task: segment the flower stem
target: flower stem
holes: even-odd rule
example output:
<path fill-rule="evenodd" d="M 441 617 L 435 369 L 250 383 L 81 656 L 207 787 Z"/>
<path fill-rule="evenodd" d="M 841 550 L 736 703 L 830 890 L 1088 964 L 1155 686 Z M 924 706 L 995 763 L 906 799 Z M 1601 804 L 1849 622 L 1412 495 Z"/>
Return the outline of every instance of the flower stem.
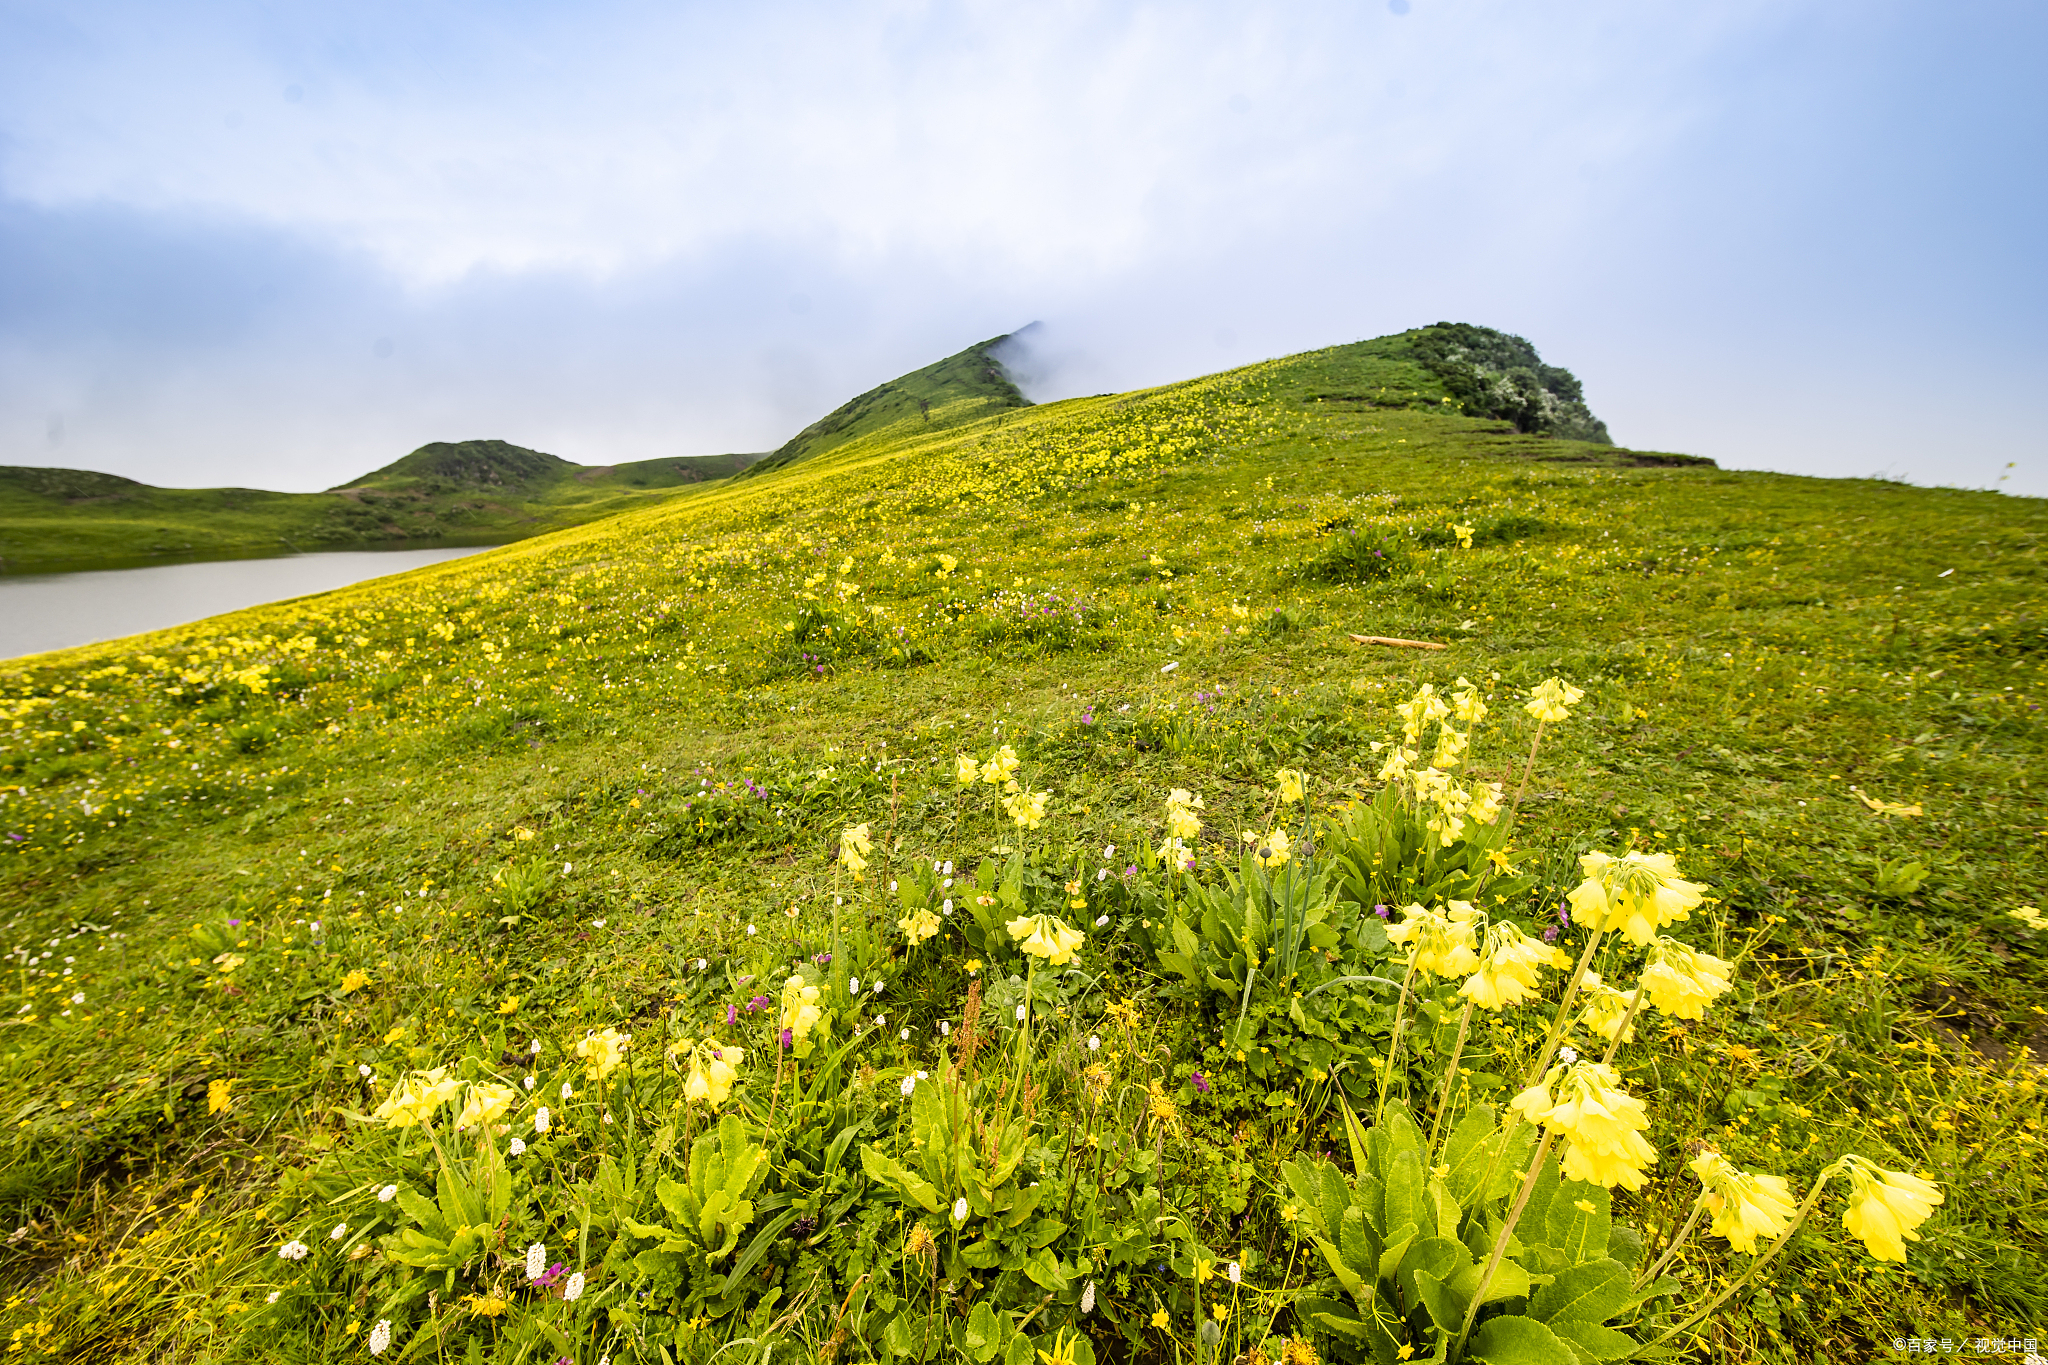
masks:
<path fill-rule="evenodd" d="M 1656 1263 L 1635 1281 L 1638 1286 L 1653 1282 L 1683 1246 L 1705 1210 L 1705 1197 L 1703 1193 L 1666 1250 Z"/>
<path fill-rule="evenodd" d="M 1543 721 L 1539 720 L 1523 776 L 1510 810 L 1511 819 L 1518 810 L 1524 796 L 1532 774 L 1545 725 Z"/>
<path fill-rule="evenodd" d="M 1374 1120 L 1377 1125 L 1383 1114 L 1394 1061 L 1400 1047 L 1402 1022 L 1409 993 L 1409 989 L 1415 970 L 1415 955 L 1411 952 L 1407 969 L 1402 980 L 1396 1013 L 1393 1020 L 1388 1054 L 1383 1066 Z"/>
<path fill-rule="evenodd" d="M 1783 1233 L 1765 1252 L 1754 1260 L 1748 1270 L 1724 1291 L 1678 1326 L 1671 1329 L 1650 1345 L 1658 1346 L 1691 1329 L 1747 1284 L 1765 1264 L 1782 1250 L 1815 1206 L 1828 1180 L 1844 1168 L 1839 1161 L 1822 1172 Z"/>
<path fill-rule="evenodd" d="M 1432 1123 L 1427 1149 L 1434 1159 L 1438 1132 L 1451 1101 L 1452 1091 L 1466 1040 L 1474 1005 L 1469 999 L 1461 1013 L 1457 1037 L 1449 1064 L 1445 1071 L 1443 1087 Z"/>
<path fill-rule="evenodd" d="M 1480 1307 L 1503 1258 L 1513 1229 L 1524 1212 L 1533 1192 L 1533 1188 L 1544 1166 L 1554 1135 L 1546 1130 L 1531 1163 L 1514 1204 L 1495 1242 L 1467 1309 L 1452 1355 L 1457 1355 L 1471 1329 Z"/>
<path fill-rule="evenodd" d="M 1611 1064 L 1623 1041 L 1629 1037 L 1631 1025 L 1639 1012 L 1644 999 L 1644 994 L 1640 982 L 1633 992 L 1630 1005 L 1619 1025 L 1614 1037 L 1602 1059 L 1602 1065 Z"/>

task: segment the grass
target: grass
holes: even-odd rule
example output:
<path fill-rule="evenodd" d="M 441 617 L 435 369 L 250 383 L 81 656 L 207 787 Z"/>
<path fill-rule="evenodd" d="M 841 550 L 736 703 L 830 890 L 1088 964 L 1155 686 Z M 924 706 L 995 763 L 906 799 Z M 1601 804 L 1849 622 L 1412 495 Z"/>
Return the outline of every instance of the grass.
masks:
<path fill-rule="evenodd" d="M 907 1267 L 917 1255 L 878 1175 L 820 1148 L 834 1126 L 791 1117 L 819 1061 L 783 1063 L 747 995 L 834 946 L 826 987 L 886 973 L 890 1022 L 861 1036 L 836 1113 L 879 1143 L 916 1122 L 894 1085 L 946 1065 L 967 992 L 1050 1010 L 1024 1161 L 1069 1190 L 1078 1116 L 1171 1114 L 1136 1146 L 1127 1206 L 1184 1220 L 1187 1241 L 1053 1267 L 1033 1331 L 1085 1327 L 1098 1354 L 1192 1359 L 1197 1245 L 1244 1261 L 1227 1350 L 1314 1328 L 1288 1306 L 1319 1271 L 1287 1250 L 1279 1162 L 1346 1145 L 1326 1075 L 1337 1052 L 1266 1018 L 1263 1037 L 1305 1061 L 1232 1047 L 1230 1016 L 1174 983 L 1142 946 L 1139 899 L 1088 947 L 1095 984 L 1007 979 L 964 921 L 910 950 L 883 886 L 1029 838 L 1051 868 L 1109 871 L 1159 835 L 1168 787 L 1205 797 L 1204 879 L 1240 829 L 1264 828 L 1276 767 L 1307 769 L 1324 798 L 1372 792 L 1395 701 L 1466 676 L 1491 700 L 1473 764 L 1512 792 L 1531 738 L 1518 698 L 1553 673 L 1586 689 L 1573 720 L 1550 728 L 1514 833 L 1523 919 L 1545 924 L 1587 848 L 1668 850 L 1715 898 L 1683 933 L 1739 965 L 1736 989 L 1696 1024 L 1655 1018 L 1622 1063 L 1662 1156 L 1646 1188 L 1613 1204 L 1655 1247 L 1690 1206 L 1689 1141 L 1800 1183 L 1843 1150 L 1934 1177 L 1947 1199 L 1901 1266 L 1874 1264 L 1826 1210 L 1693 1345 L 1699 1359 L 1866 1358 L 1901 1338 L 2047 1337 L 2048 1184 L 2039 1149 L 2048 1014 L 2040 935 L 2012 913 L 2043 892 L 2042 504 L 1990 494 L 1737 472 L 1455 416 L 1433 374 L 1367 342 L 1154 390 L 985 414 L 979 397 L 883 424 L 788 467 L 370 586 L 39 659 L 0 678 L 1 906 L 15 977 L 0 1005 L 0 1061 L 9 1084 L 1 1329 L 25 1359 L 353 1360 L 378 1317 L 410 1324 L 393 1357 L 706 1359 L 728 1340 L 776 1356 L 925 1354 Z M 770 1188 L 810 1199 L 814 1231 L 770 1238 L 740 1307 L 656 1311 L 674 1278 L 627 1295 L 618 1207 L 634 1161 L 678 1177 L 697 1115 L 663 1079 L 661 1042 L 718 1031 L 750 1048 L 734 1107 L 781 1138 Z M 512 1184 L 513 1202 L 459 1269 L 407 1282 L 379 1184 L 434 1180 L 427 1146 L 361 1120 L 401 1070 L 463 1059 L 471 1071 L 584 1087 Z M 1009 743 L 1049 803 L 1044 829 L 1022 835 L 953 781 L 955 755 Z M 1466 1045 L 1474 1093 L 1499 1097 L 1533 1055 L 1542 1020 L 1510 1014 Z M 590 1085 L 570 1046 L 605 1026 L 634 1033 L 634 1079 L 674 1109 Z M 567 1249 L 598 1286 L 580 1304 L 531 1290 L 513 1266 L 527 1242 Z M 1696 1244 L 1673 1264 L 1688 1293 L 1712 1288 L 1731 1260 Z M 865 882 L 834 866 L 840 829 L 863 822 L 874 838 Z M 1448 1043 L 1446 995 L 1424 1003 L 1423 1055 Z M 1103 1100 L 1081 1082 L 1092 1034 L 1114 1072 Z M 1354 633 L 1443 642 L 1442 652 L 1355 645 Z M 929 1321 L 969 1327 L 933 1284 Z M 1084 1274 L 1103 1280 L 1095 1316 L 1076 1308 Z M 1364 1042 L 1387 1007 L 1359 997 Z M 295 1264 L 274 1251 L 295 1236 L 316 1248 Z"/>
<path fill-rule="evenodd" d="M 589 468 L 498 441 L 431 443 L 392 465 L 334 490 L 306 495 L 231 488 L 165 489 L 110 475 L 63 469 L 0 466 L 0 572 L 48 572 L 343 548 L 500 544 L 659 502 L 676 488 L 727 477 L 744 468 L 751 456 L 731 455 L 652 460 Z"/>

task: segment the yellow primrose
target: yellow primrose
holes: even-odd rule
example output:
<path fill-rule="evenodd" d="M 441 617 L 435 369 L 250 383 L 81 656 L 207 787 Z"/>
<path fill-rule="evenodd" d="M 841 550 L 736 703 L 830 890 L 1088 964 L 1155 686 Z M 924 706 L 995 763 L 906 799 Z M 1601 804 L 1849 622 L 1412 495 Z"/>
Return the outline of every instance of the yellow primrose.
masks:
<path fill-rule="evenodd" d="M 1005 797 L 1003 803 L 1005 810 L 1013 819 L 1019 828 L 1036 829 L 1042 824 L 1051 793 L 1047 791 L 1033 792 L 1019 790 Z"/>
<path fill-rule="evenodd" d="M 1472 548 L 1472 539 L 1475 529 L 1473 525 L 1453 524 L 1451 529 L 1458 538 L 1461 548 L 1468 549 Z"/>
<path fill-rule="evenodd" d="M 941 927 L 940 918 L 927 907 L 916 911 L 898 921 L 899 928 L 904 934 L 909 943 L 914 946 L 936 935 Z"/>
<path fill-rule="evenodd" d="M 806 984 L 804 977 L 799 973 L 788 978 L 781 996 L 782 1010 L 779 1027 L 790 1034 L 792 1042 L 803 1040 L 823 1016 L 822 1008 L 816 1004 L 821 992 L 819 987 Z"/>
<path fill-rule="evenodd" d="M 1305 773 L 1296 769 L 1281 769 L 1276 774 L 1277 790 L 1280 800 L 1286 804 L 1294 804 L 1303 800 L 1307 781 Z"/>
<path fill-rule="evenodd" d="M 1019 766 L 1020 760 L 1012 746 L 1005 744 L 980 769 L 980 781 L 990 785 L 1000 785 L 1012 779 Z"/>
<path fill-rule="evenodd" d="M 1480 696 L 1477 686 L 1461 675 L 1453 686 L 1457 689 L 1453 695 L 1453 713 L 1457 719 L 1470 725 L 1474 725 L 1483 720 L 1488 713 L 1488 708 Z"/>
<path fill-rule="evenodd" d="M 1618 930 L 1639 946 L 1648 947 L 1659 930 L 1678 920 L 1689 919 L 1690 911 L 1701 903 L 1707 886 L 1680 878 L 1672 853 L 1650 854 L 1632 850 L 1617 858 L 1597 851 L 1582 855 L 1580 861 L 1586 880 L 1568 896 L 1574 922 L 1591 931 Z"/>
<path fill-rule="evenodd" d="M 1512 1099 L 1509 1107 L 1567 1141 L 1561 1159 L 1565 1177 L 1609 1187 L 1619 1184 L 1634 1192 L 1644 1186 L 1646 1169 L 1655 1163 L 1655 1152 L 1640 1135 L 1649 1122 L 1643 1104 L 1619 1088 L 1617 1074 L 1604 1063 L 1583 1061 L 1552 1067 L 1543 1079 Z"/>
<path fill-rule="evenodd" d="M 339 993 L 345 995 L 363 987 L 371 981 L 370 973 L 357 967 L 346 974 L 339 988 Z"/>
<path fill-rule="evenodd" d="M 963 787 L 975 785 L 980 773 L 980 766 L 972 756 L 962 753 L 956 755 L 955 775 L 957 784 Z"/>
<path fill-rule="evenodd" d="M 1797 1209 L 1786 1182 L 1778 1176 L 1744 1173 L 1710 1148 L 1704 1150 L 1688 1165 L 1704 1186 L 1703 1202 L 1713 1216 L 1709 1231 L 1728 1240 L 1737 1250 L 1754 1255 L 1758 1237 L 1777 1237 L 1786 1230 Z"/>
<path fill-rule="evenodd" d="M 602 1080 L 623 1063 L 623 1055 L 631 1040 L 630 1035 L 621 1034 L 610 1026 L 601 1032 L 588 1034 L 575 1045 L 574 1054 L 585 1060 L 587 1074 L 593 1079 Z"/>
<path fill-rule="evenodd" d="M 1646 993 L 1649 1003 L 1676 1018 L 1702 1020 L 1706 1006 L 1729 989 L 1734 964 L 1713 955 L 1695 950 L 1661 935 L 1650 947 L 1648 964 L 1639 979 L 1638 988 Z"/>
<path fill-rule="evenodd" d="M 1500 922 L 1487 927 L 1477 970 L 1461 987 L 1458 993 L 1481 1008 L 1496 1011 L 1525 1001 L 1538 985 L 1539 968 L 1570 966 L 1570 959 L 1555 948 L 1525 934 L 1512 923 Z"/>
<path fill-rule="evenodd" d="M 476 1125 L 494 1122 L 508 1111 L 517 1098 L 518 1092 L 511 1087 L 497 1082 L 483 1082 L 471 1085 L 465 1104 L 458 1117 L 455 1125 L 458 1130 L 465 1130 Z"/>
<path fill-rule="evenodd" d="M 866 855 L 872 851 L 868 825 L 864 823 L 843 829 L 840 839 L 839 861 L 854 877 L 860 877 L 867 865 Z"/>
<path fill-rule="evenodd" d="M 1586 1002 L 1578 1020 L 1581 1026 L 1604 1037 L 1611 1043 L 1617 1041 L 1617 1036 L 1635 1003 L 1637 991 L 1623 992 L 1604 983 L 1598 973 L 1588 970 L 1581 979 L 1581 994 Z M 1628 1041 L 1635 1036 L 1635 1028 L 1632 1022 L 1620 1041 Z"/>
<path fill-rule="evenodd" d="M 1085 941 L 1085 935 L 1053 915 L 1040 914 L 1020 917 L 1006 926 L 1013 939 L 1018 940 L 1024 953 L 1044 958 L 1051 966 L 1065 966 L 1072 962 L 1076 951 Z"/>
<path fill-rule="evenodd" d="M 718 1047 L 707 1043 L 693 1050 L 691 1071 L 685 1085 L 685 1099 L 692 1102 L 706 1102 L 715 1110 L 728 1099 L 736 1079 L 737 1067 L 744 1059 L 744 1049 L 737 1047 Z"/>
<path fill-rule="evenodd" d="M 412 1126 L 425 1120 L 460 1093 L 463 1087 L 462 1081 L 447 1076 L 447 1066 L 411 1073 L 398 1084 L 372 1115 L 390 1127 L 399 1128 Z"/>
<path fill-rule="evenodd" d="M 1408 947 L 1415 969 L 1441 977 L 1463 976 L 1481 965 L 1475 947 L 1477 911 L 1469 902 L 1450 901 L 1445 911 L 1431 911 L 1416 903 L 1402 908 L 1403 921 L 1388 928 L 1387 935 L 1391 941 Z"/>
<path fill-rule="evenodd" d="M 1533 688 L 1524 710 L 1543 723 L 1561 722 L 1569 718 L 1569 708 L 1583 699 L 1584 691 L 1554 676 Z"/>
<path fill-rule="evenodd" d="M 1909 1173 L 1887 1171 L 1856 1155 L 1842 1159 L 1852 1182 L 1851 1201 L 1843 1219 L 1844 1228 L 1864 1241 L 1872 1256 L 1881 1261 L 1906 1261 L 1905 1241 L 1921 1240 L 1915 1229 L 1931 1216 L 1933 1208 L 1945 1202 L 1942 1191 L 1930 1182 Z"/>

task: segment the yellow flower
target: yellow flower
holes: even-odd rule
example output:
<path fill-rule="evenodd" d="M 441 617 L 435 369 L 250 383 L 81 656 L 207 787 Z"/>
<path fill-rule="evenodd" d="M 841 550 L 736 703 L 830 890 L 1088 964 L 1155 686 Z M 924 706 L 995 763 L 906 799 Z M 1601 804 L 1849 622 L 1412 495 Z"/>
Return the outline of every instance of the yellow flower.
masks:
<path fill-rule="evenodd" d="M 1151 1325 L 1156 1329 L 1165 1330 L 1169 1325 L 1170 1321 L 1168 1313 L 1162 1309 L 1155 1311 L 1151 1318 Z"/>
<path fill-rule="evenodd" d="M 979 769 L 980 781 L 990 785 L 1000 785 L 1012 779 L 1019 765 L 1020 761 L 1012 746 L 1004 745 Z"/>
<path fill-rule="evenodd" d="M 530 841 L 537 837 L 536 831 L 522 826 L 515 826 L 511 832 L 516 841 Z"/>
<path fill-rule="evenodd" d="M 477 1125 L 494 1122 L 508 1110 L 517 1098 L 518 1093 L 512 1087 L 494 1082 L 483 1082 L 471 1086 L 465 1103 L 454 1126 L 460 1131 Z"/>
<path fill-rule="evenodd" d="M 346 974 L 339 988 L 339 993 L 345 995 L 363 987 L 369 983 L 371 979 L 370 975 L 365 970 L 358 968 L 350 971 Z"/>
<path fill-rule="evenodd" d="M 719 1047 L 710 1045 L 708 1039 L 706 1044 L 693 1050 L 691 1071 L 685 1086 L 685 1099 L 692 1102 L 706 1102 L 715 1110 L 728 1099 L 736 1079 L 736 1068 L 744 1059 L 744 1049 L 737 1047 Z"/>
<path fill-rule="evenodd" d="M 1477 724 L 1488 714 L 1488 709 L 1481 697 L 1476 686 L 1461 675 L 1454 685 L 1457 690 L 1453 695 L 1453 712 L 1457 719 L 1470 725 Z"/>
<path fill-rule="evenodd" d="M 1412 745 L 1419 741 L 1422 730 L 1429 724 L 1440 721 L 1451 714 L 1450 708 L 1436 693 L 1432 684 L 1424 683 L 1408 702 L 1396 704 L 1394 710 L 1402 717 L 1404 738 Z"/>
<path fill-rule="evenodd" d="M 839 861 L 854 877 L 859 877 L 867 866 L 866 855 L 872 851 L 868 825 L 864 823 L 843 829 L 840 839 Z"/>
<path fill-rule="evenodd" d="M 1196 1258 L 1193 1264 L 1193 1274 L 1197 1284 L 1204 1283 L 1214 1276 L 1213 1261 L 1205 1258 Z"/>
<path fill-rule="evenodd" d="M 245 963 L 246 958 L 233 953 L 225 952 L 218 955 L 212 960 L 219 968 L 222 973 L 232 973 Z"/>
<path fill-rule="evenodd" d="M 1702 1020 L 1706 1006 L 1729 989 L 1734 964 L 1713 955 L 1695 950 L 1661 935 L 1650 947 L 1648 964 L 1639 979 L 1638 988 L 1645 992 L 1650 1004 L 1677 1018 Z"/>
<path fill-rule="evenodd" d="M 1623 992 L 1605 984 L 1597 973 L 1589 970 L 1582 977 L 1581 990 L 1586 1002 L 1579 1019 L 1581 1026 L 1614 1042 L 1636 999 L 1636 991 Z M 1623 1041 L 1634 1038 L 1635 1027 L 1630 1023 Z"/>
<path fill-rule="evenodd" d="M 807 985 L 802 974 L 794 974 L 787 980 L 781 996 L 782 1010 L 779 1027 L 790 1032 L 792 1042 L 804 1039 L 822 1017 L 823 1011 L 815 1002 L 819 999 L 821 992 L 819 987 Z"/>
<path fill-rule="evenodd" d="M 898 920 L 899 927 L 910 944 L 914 946 L 936 935 L 942 925 L 939 917 L 926 907 Z"/>
<path fill-rule="evenodd" d="M 1843 1159 L 1852 1183 L 1851 1202 L 1843 1217 L 1844 1228 L 1864 1241 L 1872 1256 L 1882 1261 L 1906 1261 L 1905 1240 L 1922 1240 L 1914 1230 L 1930 1216 L 1934 1207 L 1944 1203 L 1944 1193 L 1932 1183 L 1910 1173 L 1886 1171 L 1861 1157 L 1851 1156 Z"/>
<path fill-rule="evenodd" d="M 947 577 L 957 568 L 958 562 L 957 558 L 949 554 L 940 554 L 938 557 L 940 565 L 938 576 Z"/>
<path fill-rule="evenodd" d="M 1778 1176 L 1745 1174 L 1711 1149 L 1705 1149 L 1688 1165 L 1705 1187 L 1703 1201 L 1713 1216 L 1709 1231 L 1728 1240 L 1737 1250 L 1753 1255 L 1758 1237 L 1777 1237 L 1785 1231 L 1797 1209 L 1786 1182 Z"/>
<path fill-rule="evenodd" d="M 1584 1061 L 1552 1067 L 1543 1079 L 1512 1099 L 1509 1107 L 1567 1140 L 1561 1157 L 1564 1176 L 1611 1188 L 1618 1183 L 1633 1191 L 1645 1184 L 1645 1169 L 1655 1162 L 1655 1152 L 1640 1135 L 1649 1123 L 1644 1105 L 1618 1088 L 1616 1072 L 1603 1063 Z"/>
<path fill-rule="evenodd" d="M 451 1102 L 464 1089 L 460 1079 L 448 1077 L 446 1066 L 431 1070 L 411 1073 L 397 1085 L 383 1103 L 373 1112 L 373 1116 L 393 1128 L 409 1127 L 424 1121 L 445 1104 Z"/>
<path fill-rule="evenodd" d="M 2048 921 L 2037 907 L 2030 905 L 2023 905 L 2009 912 L 2009 917 L 2020 921 L 2031 930 L 2048 929 Z"/>
<path fill-rule="evenodd" d="M 1571 960 L 1557 949 L 1527 935 L 1511 923 L 1503 922 L 1488 926 L 1477 970 L 1461 987 L 1458 993 L 1481 1008 L 1495 1011 L 1524 1002 L 1538 985 L 1540 967 L 1567 967 Z"/>
<path fill-rule="evenodd" d="M 1212 1306 L 1212 1314 L 1216 1321 L 1220 1323 L 1228 1319 L 1230 1311 L 1226 1305 L 1218 1303 Z"/>
<path fill-rule="evenodd" d="M 1469 791 L 1466 815 L 1476 823 L 1488 825 L 1495 823 L 1502 808 L 1502 784 L 1498 782 L 1475 784 Z M 1496 866 L 1501 867 L 1500 856 L 1497 852 L 1489 855 L 1496 860 Z"/>
<path fill-rule="evenodd" d="M 1598 851 L 1585 854 L 1580 859 L 1586 880 L 1568 895 L 1574 922 L 1590 930 L 1617 929 L 1639 946 L 1648 947 L 1659 930 L 1678 920 L 1688 919 L 1691 910 L 1699 905 L 1708 887 L 1680 878 L 1672 853 L 1649 854 L 1631 850 L 1617 859 Z"/>
<path fill-rule="evenodd" d="M 233 1103 L 231 1089 L 234 1083 L 234 1078 L 216 1078 L 209 1081 L 207 1097 L 209 1116 L 230 1110 Z"/>
<path fill-rule="evenodd" d="M 466 1308 L 474 1315 L 494 1318 L 504 1314 L 509 1306 L 509 1300 L 493 1295 L 481 1297 L 471 1293 L 461 1300 L 461 1306 Z"/>
<path fill-rule="evenodd" d="M 1393 942 L 1409 946 L 1415 969 L 1441 977 L 1462 976 L 1478 967 L 1481 961 L 1474 950 L 1477 911 L 1469 902 L 1451 901 L 1444 912 L 1428 910 L 1416 903 L 1402 908 L 1403 922 L 1387 929 L 1387 936 Z"/>
<path fill-rule="evenodd" d="M 630 1035 L 619 1034 L 614 1028 L 607 1027 L 600 1033 L 590 1033 L 576 1044 L 573 1054 L 585 1060 L 587 1074 L 593 1079 L 602 1080 L 623 1063 L 623 1053 L 630 1044 Z"/>
<path fill-rule="evenodd" d="M 1290 837 L 1284 829 L 1276 828 L 1263 836 L 1247 835 L 1247 842 L 1255 843 L 1254 856 L 1261 865 L 1271 869 L 1288 861 L 1291 847 Z"/>
<path fill-rule="evenodd" d="M 1056 1333 L 1052 1351 L 1040 1349 L 1036 1353 L 1040 1365 L 1078 1365 L 1077 1349 L 1080 1338 L 1078 1333 L 1069 1336 L 1066 1329 L 1061 1329 Z"/>
<path fill-rule="evenodd" d="M 983 963 L 979 958 L 970 959 L 964 964 L 964 968 L 970 976 L 976 975 L 982 969 Z"/>
<path fill-rule="evenodd" d="M 510 1015 L 516 1013 L 520 1004 L 520 997 L 509 997 L 500 1004 L 497 1012 L 503 1015 Z"/>
<path fill-rule="evenodd" d="M 1524 709 L 1541 722 L 1550 723 L 1560 722 L 1569 718 L 1569 708 L 1583 699 L 1583 691 L 1553 676 L 1533 689 Z"/>
<path fill-rule="evenodd" d="M 1050 792 L 1044 791 L 1033 793 L 1019 790 L 1005 797 L 1003 803 L 1006 811 L 1020 828 L 1037 828 L 1042 824 Z"/>
<path fill-rule="evenodd" d="M 976 761 L 972 756 L 962 753 L 956 755 L 956 767 L 955 771 L 956 781 L 962 787 L 971 786 L 978 780 L 980 769 Z"/>
<path fill-rule="evenodd" d="M 1019 941 L 1025 953 L 1043 958 L 1052 966 L 1065 966 L 1072 962 L 1076 951 L 1085 940 L 1085 935 L 1054 916 L 1042 914 L 1021 917 L 1008 923 L 1007 928 L 1012 938 Z"/>
<path fill-rule="evenodd" d="M 1167 799 L 1167 824 L 1170 834 L 1174 839 L 1185 840 L 1194 838 L 1202 829 L 1202 822 L 1195 812 L 1204 809 L 1202 798 L 1184 789 L 1171 789 Z"/>
<path fill-rule="evenodd" d="M 1281 769 L 1276 775 L 1279 799 L 1286 804 L 1295 804 L 1304 799 L 1307 778 L 1302 771 L 1293 769 Z"/>

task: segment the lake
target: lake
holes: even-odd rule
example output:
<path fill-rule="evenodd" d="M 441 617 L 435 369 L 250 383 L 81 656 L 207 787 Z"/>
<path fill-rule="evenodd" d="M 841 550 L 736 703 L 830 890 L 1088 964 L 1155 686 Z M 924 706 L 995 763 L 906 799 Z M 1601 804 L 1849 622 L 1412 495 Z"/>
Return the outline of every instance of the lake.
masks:
<path fill-rule="evenodd" d="M 323 552 L 291 556 L 180 563 L 71 573 L 0 575 L 0 659 L 81 645 L 169 627 L 265 603 L 327 591 L 490 549 L 487 545 L 422 549 Z"/>

